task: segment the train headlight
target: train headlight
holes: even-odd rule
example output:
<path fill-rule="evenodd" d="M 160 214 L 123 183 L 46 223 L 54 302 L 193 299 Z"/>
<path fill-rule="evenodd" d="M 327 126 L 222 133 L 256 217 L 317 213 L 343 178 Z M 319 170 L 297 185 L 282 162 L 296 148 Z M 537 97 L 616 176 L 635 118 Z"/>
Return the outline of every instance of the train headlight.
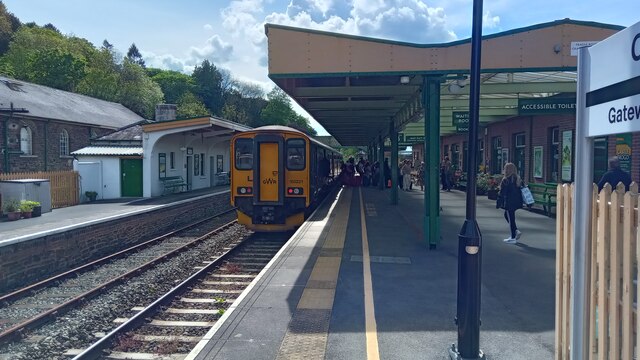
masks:
<path fill-rule="evenodd" d="M 287 194 L 290 195 L 303 195 L 303 188 L 299 187 L 290 187 L 292 188 L 287 188 Z"/>

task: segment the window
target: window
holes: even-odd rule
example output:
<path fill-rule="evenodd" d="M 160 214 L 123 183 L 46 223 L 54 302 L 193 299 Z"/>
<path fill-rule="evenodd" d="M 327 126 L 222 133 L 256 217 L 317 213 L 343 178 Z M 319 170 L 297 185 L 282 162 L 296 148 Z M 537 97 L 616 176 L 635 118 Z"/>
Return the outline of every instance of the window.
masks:
<path fill-rule="evenodd" d="M 166 177 L 166 153 L 159 153 L 159 178 L 161 178 L 161 179 Z"/>
<path fill-rule="evenodd" d="M 516 166 L 519 176 L 524 179 L 525 161 L 525 150 L 526 140 L 525 133 L 514 134 L 514 141 L 515 147 L 513 155 L 513 161 Z"/>
<path fill-rule="evenodd" d="M 234 149 L 235 155 L 235 165 L 236 169 L 241 170 L 251 170 L 253 167 L 253 139 L 240 138 L 235 141 Z"/>
<path fill-rule="evenodd" d="M 303 170 L 305 167 L 306 158 L 305 155 L 305 139 L 291 139 L 287 141 L 287 168 L 290 170 Z"/>
<path fill-rule="evenodd" d="M 69 138 L 68 133 L 64 128 L 60 134 L 60 156 L 69 156 Z"/>
<path fill-rule="evenodd" d="M 176 169 L 175 168 L 175 154 L 174 152 L 170 152 L 169 163 L 169 168 L 172 170 Z"/>
<path fill-rule="evenodd" d="M 550 138 L 549 148 L 550 150 L 548 156 L 549 171 L 548 172 L 549 176 L 548 180 L 554 182 L 558 182 L 559 178 L 560 150 L 560 136 L 558 127 L 554 127 L 549 129 L 549 140 Z"/>
<path fill-rule="evenodd" d="M 32 133 L 30 128 L 26 126 L 24 126 L 20 131 L 20 148 L 22 152 L 23 155 L 32 155 Z"/>
<path fill-rule="evenodd" d="M 492 138 L 491 159 L 491 174 L 498 174 L 502 173 L 503 162 L 502 155 L 502 148 L 501 137 L 497 136 Z"/>
<path fill-rule="evenodd" d="M 194 176 L 196 176 L 200 175 L 200 154 L 195 154 L 194 157 Z"/>
<path fill-rule="evenodd" d="M 200 153 L 200 172 L 201 176 L 205 176 L 205 155 L 204 153 Z"/>

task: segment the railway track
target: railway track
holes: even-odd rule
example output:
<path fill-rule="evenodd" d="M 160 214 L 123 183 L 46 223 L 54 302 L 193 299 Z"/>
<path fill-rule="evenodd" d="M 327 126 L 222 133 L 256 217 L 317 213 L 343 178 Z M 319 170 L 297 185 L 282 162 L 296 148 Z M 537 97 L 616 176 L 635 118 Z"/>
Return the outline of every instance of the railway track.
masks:
<path fill-rule="evenodd" d="M 251 238 L 212 261 L 186 280 L 146 307 L 136 307 L 129 309 L 129 318 L 118 318 L 113 321 L 120 325 L 84 351 L 73 349 L 66 352 L 67 356 L 75 356 L 75 360 L 104 358 L 111 359 L 155 359 L 159 358 L 176 359 L 183 359 L 218 320 L 226 310 L 281 248 L 289 236 L 254 234 Z"/>
<path fill-rule="evenodd" d="M 210 256 L 239 241 L 249 234 L 242 227 L 229 220 L 235 217 L 234 213 L 229 211 L 170 233 L 112 255 L 25 288 L 0 297 L 0 359 L 39 358 L 57 358 L 47 355 L 36 357 L 29 353 L 28 347 L 40 348 L 40 342 L 47 339 L 47 335 L 38 335 L 38 329 L 47 327 L 49 323 L 68 318 L 70 312 L 76 311 L 82 304 L 86 308 L 93 299 L 110 291 L 113 287 L 125 285 L 150 268 L 158 267 L 168 258 L 179 258 L 190 249 L 201 247 L 207 248 Z M 76 336 L 70 335 L 69 344 L 80 339 Z M 219 237 L 220 241 L 213 239 Z"/>

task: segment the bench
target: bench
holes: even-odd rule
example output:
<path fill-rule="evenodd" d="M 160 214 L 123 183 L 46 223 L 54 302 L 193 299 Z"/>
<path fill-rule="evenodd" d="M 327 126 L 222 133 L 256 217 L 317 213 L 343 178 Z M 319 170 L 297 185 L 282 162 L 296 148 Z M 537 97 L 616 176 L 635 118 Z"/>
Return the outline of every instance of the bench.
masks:
<path fill-rule="evenodd" d="M 184 179 L 180 176 L 171 176 L 173 177 L 168 177 L 162 178 L 160 179 L 163 184 L 164 189 L 163 191 L 163 195 L 171 193 L 173 193 L 179 188 L 181 193 L 185 188 L 187 184 L 185 183 Z"/>
<path fill-rule="evenodd" d="M 546 215 L 550 217 L 552 214 L 552 208 L 556 206 L 557 188 L 557 184 L 530 183 L 528 186 L 532 194 L 533 198 L 535 202 L 534 205 L 542 205 L 544 211 Z"/>

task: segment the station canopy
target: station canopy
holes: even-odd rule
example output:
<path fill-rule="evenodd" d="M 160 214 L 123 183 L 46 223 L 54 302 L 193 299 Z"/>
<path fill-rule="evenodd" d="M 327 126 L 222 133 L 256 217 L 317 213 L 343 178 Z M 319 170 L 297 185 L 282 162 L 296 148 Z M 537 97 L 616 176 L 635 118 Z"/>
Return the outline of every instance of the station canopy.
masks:
<path fill-rule="evenodd" d="M 440 135 L 451 134 L 463 130 L 454 121 L 454 116 L 459 117 L 469 110 L 469 72 L 471 48 L 470 39 L 440 44 L 416 44 L 267 24 L 269 77 L 327 130 L 343 146 L 363 146 L 376 143 L 379 137 L 388 137 L 392 124 L 399 132 L 417 137 L 424 136 L 423 82 L 428 78 L 440 79 Z M 593 43 L 606 38 L 624 28 L 619 26 L 566 19 L 483 36 L 480 112 L 481 125 L 532 112 L 521 109 L 518 104 L 544 108 L 545 103 L 575 104 L 577 58 L 574 53 L 577 43 Z"/>

